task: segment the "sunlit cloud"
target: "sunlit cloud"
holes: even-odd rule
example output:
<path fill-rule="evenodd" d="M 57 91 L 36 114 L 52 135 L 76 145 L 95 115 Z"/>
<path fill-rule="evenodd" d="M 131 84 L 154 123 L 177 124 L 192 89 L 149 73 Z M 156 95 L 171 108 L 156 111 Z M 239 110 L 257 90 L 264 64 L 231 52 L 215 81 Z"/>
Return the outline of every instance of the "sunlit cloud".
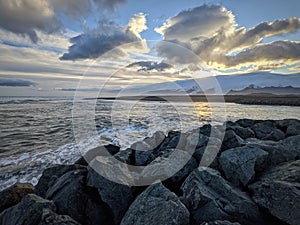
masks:
<path fill-rule="evenodd" d="M 205 5 L 189 10 L 180 12 L 179 14 L 171 18 L 162 26 L 155 30 L 159 33 L 163 35 L 164 41 L 168 41 L 187 49 L 194 53 L 197 57 L 192 54 L 183 53 L 180 47 L 174 47 L 163 42 L 157 45 L 157 51 L 159 55 L 165 59 L 178 64 L 192 64 L 202 63 L 208 66 L 212 69 L 221 70 L 227 70 L 238 69 L 242 72 L 248 72 L 254 68 L 258 70 L 262 68 L 265 70 L 273 69 L 278 68 L 282 65 L 286 66 L 300 61 L 300 50 L 298 42 L 287 41 L 280 41 L 269 43 L 262 43 L 265 38 L 273 37 L 290 33 L 299 30 L 300 26 L 300 18 L 291 18 L 278 20 L 271 22 L 263 22 L 250 29 L 243 27 L 239 27 L 232 12 L 227 10 L 222 6 L 209 6 Z"/>
<path fill-rule="evenodd" d="M 63 55 L 60 59 L 63 60 L 91 59 L 97 58 L 111 50 L 114 50 L 110 56 L 113 57 L 126 56 L 125 50 L 128 49 L 132 50 L 133 49 L 142 51 L 146 51 L 147 49 L 146 41 L 141 37 L 140 33 L 147 29 L 146 20 L 146 15 L 142 13 L 134 15 L 126 26 L 122 27 L 110 21 L 101 21 L 102 23 L 100 28 L 93 30 L 70 39 L 70 41 L 73 45 L 69 47 L 69 51 Z M 121 46 L 123 48 L 116 48 Z"/>

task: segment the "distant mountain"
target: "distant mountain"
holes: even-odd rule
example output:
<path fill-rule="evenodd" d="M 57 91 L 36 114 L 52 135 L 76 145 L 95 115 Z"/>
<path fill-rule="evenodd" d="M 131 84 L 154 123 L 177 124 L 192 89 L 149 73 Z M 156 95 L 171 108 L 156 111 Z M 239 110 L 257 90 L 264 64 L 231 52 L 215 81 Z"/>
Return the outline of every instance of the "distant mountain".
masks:
<path fill-rule="evenodd" d="M 256 86 L 252 84 L 247 87 L 243 89 L 239 90 L 231 90 L 226 94 L 229 95 L 240 95 L 259 94 L 265 94 L 284 95 L 300 95 L 300 88 L 298 87 L 287 86 L 285 87 L 256 87 Z"/>
<path fill-rule="evenodd" d="M 216 84 L 216 80 L 219 85 L 219 87 L 222 93 L 225 94 L 232 90 L 241 90 L 250 86 L 251 85 L 258 87 L 285 87 L 290 86 L 290 91 L 293 87 L 297 89 L 300 88 L 300 74 L 286 75 L 267 73 L 249 73 L 251 74 L 231 75 L 223 75 L 193 79 L 184 80 L 180 80 L 173 82 L 166 82 L 148 85 L 138 86 L 130 88 L 123 93 L 127 95 L 132 94 L 161 94 L 188 94 L 193 95 L 206 93 L 209 94 L 219 93 L 218 91 L 218 87 Z M 280 90 L 284 93 L 283 89 Z M 270 91 L 272 89 L 267 89 Z M 275 89 L 271 92 L 275 91 Z M 287 89 L 284 91 L 288 91 Z"/>

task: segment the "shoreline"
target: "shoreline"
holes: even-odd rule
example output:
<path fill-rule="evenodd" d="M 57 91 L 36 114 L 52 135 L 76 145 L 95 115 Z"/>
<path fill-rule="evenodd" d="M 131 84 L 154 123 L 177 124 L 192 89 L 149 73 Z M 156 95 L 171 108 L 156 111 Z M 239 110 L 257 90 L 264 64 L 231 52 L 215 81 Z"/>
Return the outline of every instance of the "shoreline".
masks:
<path fill-rule="evenodd" d="M 193 95 L 188 97 L 194 102 L 207 102 L 207 98 L 213 102 L 222 102 L 224 98 L 226 103 L 248 104 L 253 105 L 267 105 L 290 106 L 300 106 L 300 96 L 296 95 L 283 95 L 261 94 L 255 94 L 251 95 L 223 95 L 225 96 L 219 95 Z M 152 96 L 132 96 L 110 97 L 105 97 L 97 98 L 97 100 L 128 100 L 154 101 L 158 101 L 165 102 L 169 101 L 180 102 L 185 102 L 188 96 L 172 95 L 154 95 Z"/>
<path fill-rule="evenodd" d="M 228 121 L 225 126 L 215 126 L 216 130 L 226 129 L 224 140 L 214 138 L 213 145 L 206 149 L 212 128 L 212 125 L 205 125 L 188 133 L 183 133 L 171 131 L 166 135 L 158 131 L 154 135 L 134 144 L 128 149 L 120 151 L 119 147 L 112 145 L 102 146 L 89 151 L 72 165 L 59 165 L 46 169 L 36 186 L 28 184 L 17 184 L 1 192 L 0 215 L 0 224 L 9 225 L 14 224 L 18 221 L 30 221 L 34 224 L 85 224 L 128 225 L 133 224 L 140 225 L 193 224 L 223 225 L 286 224 L 297 225 L 300 203 L 300 193 L 294 191 L 299 187 L 300 163 L 300 120 L 293 119 L 277 120 L 259 120 L 241 119 L 235 122 Z M 145 178 L 150 184 L 139 186 L 129 186 L 114 182 L 99 174 L 95 171 L 96 165 L 118 170 L 126 183 L 131 179 L 130 167 L 121 168 L 112 161 L 112 157 L 128 165 L 143 166 L 142 170 L 134 171 L 140 180 Z M 178 151 L 177 162 L 188 156 L 189 160 L 174 174 L 170 174 L 170 169 L 175 166 L 165 161 L 174 151 Z M 213 161 L 207 168 L 199 165 L 206 151 L 214 152 L 217 147 L 221 147 Z M 166 169 L 160 169 L 160 164 L 167 165 Z M 102 149 L 110 153 L 109 157 Z M 188 151 L 192 148 L 196 149 L 192 152 Z"/>

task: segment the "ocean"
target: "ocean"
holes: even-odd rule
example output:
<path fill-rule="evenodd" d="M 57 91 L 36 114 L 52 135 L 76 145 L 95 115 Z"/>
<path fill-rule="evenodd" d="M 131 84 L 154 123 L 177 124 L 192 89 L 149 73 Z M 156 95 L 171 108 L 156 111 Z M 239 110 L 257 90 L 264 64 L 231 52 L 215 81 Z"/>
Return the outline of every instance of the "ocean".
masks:
<path fill-rule="evenodd" d="M 242 118 L 257 119 L 280 119 L 291 118 L 300 119 L 300 108 L 287 106 L 242 105 L 231 103 L 225 103 L 225 113 L 222 103 L 215 103 L 213 111 L 208 103 L 167 102 L 151 101 L 134 102 L 130 101 L 99 101 L 95 104 L 93 100 L 83 100 L 76 103 L 77 107 L 84 109 L 93 105 L 94 109 L 95 122 L 97 134 L 84 140 L 76 140 L 74 136 L 74 121 L 76 121 L 76 128 L 85 127 L 85 119 L 75 118 L 79 114 L 74 112 L 73 98 L 30 98 L 0 97 L 0 191 L 17 182 L 29 182 L 36 185 L 43 170 L 55 164 L 73 164 L 81 155 L 80 148 L 86 151 L 99 145 L 111 143 L 125 149 L 135 142 L 151 135 L 156 131 L 160 130 L 166 133 L 171 130 L 187 131 L 208 123 L 221 123 L 225 119 L 235 121 Z"/>

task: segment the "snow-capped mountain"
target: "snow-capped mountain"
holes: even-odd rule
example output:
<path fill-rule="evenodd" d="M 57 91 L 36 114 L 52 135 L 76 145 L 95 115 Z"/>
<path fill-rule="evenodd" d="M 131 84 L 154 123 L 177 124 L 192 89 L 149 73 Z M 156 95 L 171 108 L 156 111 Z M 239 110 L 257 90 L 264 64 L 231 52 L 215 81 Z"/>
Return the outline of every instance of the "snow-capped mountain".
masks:
<path fill-rule="evenodd" d="M 180 80 L 175 82 L 166 82 L 148 85 L 138 86 L 130 88 L 126 90 L 126 94 L 180 94 L 184 93 L 187 94 L 199 94 L 204 93 L 208 94 L 221 93 L 217 91 L 219 86 L 222 93 L 225 94 L 231 90 L 240 90 L 245 88 L 251 85 L 262 87 L 284 87 L 289 86 L 296 87 L 300 87 L 300 74 L 285 75 L 268 73 L 249 73 L 251 74 L 231 75 L 223 75 L 208 77 L 193 79 L 184 80 Z"/>

